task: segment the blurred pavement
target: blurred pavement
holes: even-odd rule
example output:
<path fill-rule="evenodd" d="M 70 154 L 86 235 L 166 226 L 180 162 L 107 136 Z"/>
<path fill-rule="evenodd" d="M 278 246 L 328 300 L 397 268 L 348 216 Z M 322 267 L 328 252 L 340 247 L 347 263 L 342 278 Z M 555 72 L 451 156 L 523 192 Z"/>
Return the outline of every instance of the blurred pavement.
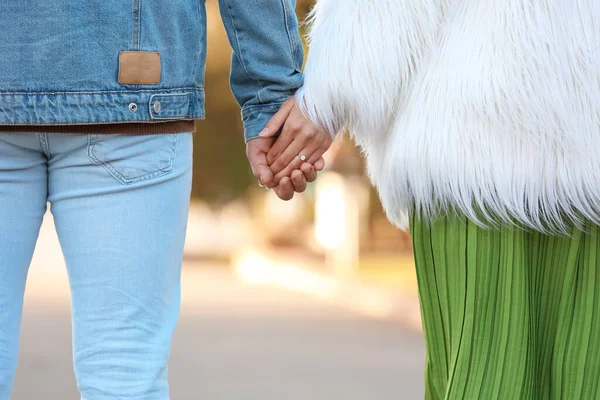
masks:
<path fill-rule="evenodd" d="M 257 286 L 247 286 L 236 279 L 226 266 L 195 263 L 186 263 L 183 280 L 183 302 L 179 325 L 174 338 L 170 367 L 172 399 L 243 400 L 249 399 L 272 400 L 373 400 L 422 399 L 424 348 L 421 336 L 397 323 L 368 319 L 324 303 L 314 298 L 291 292 Z M 19 365 L 12 400 L 77 400 L 78 396 L 72 371 L 69 299 L 63 262 L 50 218 L 42 230 L 32 265 L 26 298 Z"/>

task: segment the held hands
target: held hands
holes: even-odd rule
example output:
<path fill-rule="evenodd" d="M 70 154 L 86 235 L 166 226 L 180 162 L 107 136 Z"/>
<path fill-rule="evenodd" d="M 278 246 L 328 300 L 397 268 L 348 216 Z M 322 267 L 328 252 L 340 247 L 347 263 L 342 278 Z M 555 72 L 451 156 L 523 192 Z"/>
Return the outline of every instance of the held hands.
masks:
<path fill-rule="evenodd" d="M 318 171 L 323 170 L 325 163 L 322 156 L 331 145 L 332 139 L 328 134 L 318 131 L 309 119 L 305 117 L 298 108 L 293 95 L 270 120 L 258 138 L 248 141 L 246 154 L 251 165 L 253 173 L 261 186 L 273 189 L 282 200 L 291 200 L 296 192 L 301 193 L 306 189 L 308 183 L 316 180 Z M 280 136 L 276 138 L 273 137 L 283 125 L 283 129 Z"/>

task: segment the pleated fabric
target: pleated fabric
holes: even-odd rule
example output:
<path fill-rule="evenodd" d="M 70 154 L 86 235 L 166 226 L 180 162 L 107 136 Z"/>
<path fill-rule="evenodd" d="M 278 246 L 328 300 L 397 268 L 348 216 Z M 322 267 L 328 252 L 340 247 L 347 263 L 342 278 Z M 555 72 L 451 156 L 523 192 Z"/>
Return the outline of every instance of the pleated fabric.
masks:
<path fill-rule="evenodd" d="M 434 220 L 433 224 L 422 223 L 416 215 L 410 218 L 427 355 L 425 376 L 427 400 L 485 399 L 520 400 L 600 400 L 600 276 L 599 270 L 600 227 L 588 222 L 582 231 L 573 228 L 571 236 L 551 236 L 537 232 L 510 228 L 482 229 L 466 218 L 452 213 Z"/>

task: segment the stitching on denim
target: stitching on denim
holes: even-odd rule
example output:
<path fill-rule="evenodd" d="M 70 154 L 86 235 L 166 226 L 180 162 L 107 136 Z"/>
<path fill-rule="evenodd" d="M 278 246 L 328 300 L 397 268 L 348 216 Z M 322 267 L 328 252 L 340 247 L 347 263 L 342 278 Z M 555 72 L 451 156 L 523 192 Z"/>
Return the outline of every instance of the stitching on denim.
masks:
<path fill-rule="evenodd" d="M 47 152 L 47 157 L 50 158 L 52 157 L 49 147 L 49 143 L 48 134 L 46 131 L 44 134 L 44 142 L 46 147 L 45 151 Z"/>
<path fill-rule="evenodd" d="M 52 92 L 10 92 L 0 93 L 0 96 L 47 96 L 70 95 L 91 95 L 114 94 L 132 94 L 148 92 L 166 92 L 187 90 L 196 91 L 202 93 L 204 92 L 204 88 L 185 87 L 175 88 L 156 89 L 158 88 L 148 89 L 125 90 L 119 91 L 74 91 Z"/>
<path fill-rule="evenodd" d="M 131 0 L 131 5 L 132 25 L 132 30 L 131 49 L 134 50 L 135 50 L 135 35 L 136 31 L 135 26 L 135 1 L 137 0 Z"/>
<path fill-rule="evenodd" d="M 273 107 L 279 106 L 279 107 L 285 103 L 283 102 L 278 102 L 276 103 L 272 103 L 257 105 L 251 105 L 244 107 L 244 110 L 251 110 L 257 108 L 263 109 L 267 109 Z"/>
<path fill-rule="evenodd" d="M 150 99 L 152 100 L 152 98 L 157 97 L 162 97 L 179 96 L 190 96 L 193 94 L 189 93 L 173 93 L 163 94 L 157 93 L 152 95 L 151 95 Z"/>
<path fill-rule="evenodd" d="M 171 170 L 173 169 L 176 162 L 177 156 L 177 144 L 179 136 L 179 134 L 172 134 L 173 139 L 172 142 L 172 149 L 171 166 Z"/>
<path fill-rule="evenodd" d="M 201 15 L 202 15 L 201 11 L 200 0 L 196 0 L 197 16 L 198 23 L 200 31 L 200 35 L 198 35 L 202 38 L 206 38 L 207 32 L 202 29 L 204 29 L 206 24 L 201 23 Z M 196 61 L 195 65 L 193 69 L 194 73 L 193 76 L 196 77 L 197 75 L 198 69 L 200 65 L 201 64 L 200 59 L 203 49 L 204 43 L 205 42 L 201 42 L 200 45 L 200 49 L 196 57 Z M 207 48 L 204 48 L 205 52 Z"/>
<path fill-rule="evenodd" d="M 284 103 L 270 103 L 267 105 L 256 105 L 252 106 L 244 107 L 241 113 L 242 115 L 242 119 L 246 120 L 246 119 L 255 114 L 265 113 L 270 112 L 275 112 L 279 110 Z"/>
<path fill-rule="evenodd" d="M 47 158 L 50 158 L 50 155 L 48 145 L 48 140 L 47 133 L 38 133 L 38 137 L 40 145 L 40 146 L 42 149 Z"/>
<path fill-rule="evenodd" d="M 103 167 L 117 180 L 124 185 L 127 185 L 161 176 L 173 170 L 176 153 L 177 134 L 168 134 L 171 141 L 170 158 L 168 165 L 153 172 L 133 178 L 127 178 L 114 167 L 111 162 L 100 160 L 94 151 L 94 149 L 97 143 L 97 138 L 99 134 L 89 134 L 88 139 L 88 147 L 87 152 L 89 157 L 94 163 Z"/>
<path fill-rule="evenodd" d="M 88 141 L 87 152 L 88 156 L 95 164 L 100 165 L 103 163 L 97 158 L 95 154 L 92 150 L 95 145 L 96 141 L 96 134 L 88 134 Z"/>
<path fill-rule="evenodd" d="M 291 50 L 292 61 L 294 65 L 294 69 L 298 72 L 302 73 L 303 57 L 298 54 L 296 54 L 302 50 L 302 41 L 298 37 L 298 32 L 293 32 L 291 28 L 289 19 L 295 17 L 295 10 L 291 9 L 289 3 L 287 3 L 287 0 L 281 0 L 284 10 L 284 19 L 289 42 Z M 297 57 L 301 59 L 297 60 Z M 300 65 L 298 66 L 298 60 Z"/>
<path fill-rule="evenodd" d="M 141 0 L 137 0 L 138 4 L 138 11 L 137 9 L 138 16 L 138 38 L 137 49 L 140 50 L 141 48 L 141 31 L 142 27 L 141 20 Z"/>
<path fill-rule="evenodd" d="M 151 96 L 148 103 L 149 113 L 151 119 L 172 119 L 174 118 L 179 119 L 184 118 L 182 119 L 188 118 L 190 114 L 189 111 L 191 102 L 191 98 L 192 94 L 190 93 L 177 93 L 173 94 L 155 94 Z M 152 103 L 154 98 L 167 97 L 173 97 L 176 96 L 184 96 L 188 97 L 187 105 L 187 109 L 184 116 L 181 116 L 179 112 L 177 114 L 173 112 L 169 113 L 164 113 L 163 116 L 155 116 L 152 107 Z"/>
<path fill-rule="evenodd" d="M 80 124 L 89 125 L 97 125 L 118 124 L 134 122 L 151 122 L 148 120 L 118 120 L 116 121 L 111 121 L 89 122 L 83 122 L 63 123 L 65 122 L 57 123 L 41 123 L 39 124 L 27 122 L 23 123 L 4 124 L 2 125 L 15 126 L 33 126 L 31 125 L 38 126 L 59 126 L 82 125 Z M 195 118 L 190 118 L 189 120 L 195 120 Z M 185 117 L 181 119 L 186 120 Z"/>
<path fill-rule="evenodd" d="M 240 45 L 240 41 L 237 29 L 235 25 L 235 21 L 232 13 L 229 1 L 225 0 L 226 5 L 233 32 L 235 36 L 235 38 L 237 45 L 238 51 L 234 52 L 246 74 L 259 85 L 260 89 L 262 90 L 264 89 L 261 81 L 256 78 L 249 72 L 245 62 L 244 61 L 242 51 L 242 46 Z M 260 90 L 257 95 L 259 101 L 262 102 L 260 95 Z"/>
<path fill-rule="evenodd" d="M 281 0 L 281 3 L 283 7 L 284 13 L 284 20 L 288 37 L 288 41 L 290 46 L 290 50 L 291 50 L 293 56 L 295 52 L 297 44 L 293 37 L 290 27 L 289 19 L 290 15 L 289 16 L 290 11 L 289 6 L 286 2 L 288 0 Z"/>
<path fill-rule="evenodd" d="M 132 47 L 134 51 L 139 50 L 140 48 L 140 30 L 141 25 L 140 6 L 140 0 L 133 0 L 133 32 Z"/>
<path fill-rule="evenodd" d="M 304 58 L 302 53 L 303 49 L 302 44 L 302 39 L 300 39 L 297 31 L 294 33 L 290 27 L 289 19 L 296 17 L 295 10 L 290 8 L 290 4 L 285 0 L 280 0 L 283 4 L 284 11 L 285 17 L 285 26 L 287 31 L 288 37 L 292 51 L 291 57 L 294 65 L 294 69 L 298 72 L 302 73 L 302 66 L 304 63 Z"/>
<path fill-rule="evenodd" d="M 3 97 L 13 97 L 24 104 L 34 104 L 38 101 L 37 97 L 54 96 L 73 96 L 70 103 L 65 101 L 64 107 L 69 107 L 73 106 L 73 102 L 80 96 L 101 96 L 116 95 L 116 98 L 108 97 L 100 97 L 103 101 L 126 105 L 131 99 L 135 99 L 143 103 L 152 95 L 169 95 L 174 94 L 191 95 L 188 112 L 183 118 L 178 118 L 173 120 L 185 120 L 205 119 L 205 112 L 204 108 L 205 100 L 204 89 L 195 87 L 185 87 L 183 88 L 175 88 L 128 90 L 126 89 L 119 91 L 93 91 L 47 92 L 36 93 L 18 92 L 0 93 L 0 103 Z M 98 118 L 96 121 L 81 121 L 70 119 L 55 121 L 46 121 L 42 118 L 26 118 L 26 120 L 18 121 L 13 118 L 8 118 L 5 122 L 9 125 L 19 126 L 26 125 L 55 126 L 69 124 L 81 124 L 83 123 L 92 125 L 129 122 L 147 122 L 151 121 L 149 117 L 139 115 L 138 118 L 127 110 L 124 114 L 118 114 L 118 120 Z M 0 115 L 7 114 L 2 111 L 0 106 Z M 195 98 L 198 102 L 197 106 L 194 100 Z M 144 96 L 139 98 L 133 96 Z"/>

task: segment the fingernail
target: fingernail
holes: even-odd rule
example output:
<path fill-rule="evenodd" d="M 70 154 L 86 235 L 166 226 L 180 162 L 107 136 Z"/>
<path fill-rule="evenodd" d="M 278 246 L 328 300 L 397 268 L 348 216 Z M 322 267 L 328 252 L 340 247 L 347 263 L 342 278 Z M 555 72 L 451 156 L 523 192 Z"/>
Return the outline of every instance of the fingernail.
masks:
<path fill-rule="evenodd" d="M 264 187 L 264 183 L 263 182 L 262 177 L 259 177 L 258 182 L 259 180 L 259 185 L 262 187 Z"/>
<path fill-rule="evenodd" d="M 260 137 L 264 137 L 269 135 L 269 130 L 268 128 L 264 128 L 259 134 Z"/>

